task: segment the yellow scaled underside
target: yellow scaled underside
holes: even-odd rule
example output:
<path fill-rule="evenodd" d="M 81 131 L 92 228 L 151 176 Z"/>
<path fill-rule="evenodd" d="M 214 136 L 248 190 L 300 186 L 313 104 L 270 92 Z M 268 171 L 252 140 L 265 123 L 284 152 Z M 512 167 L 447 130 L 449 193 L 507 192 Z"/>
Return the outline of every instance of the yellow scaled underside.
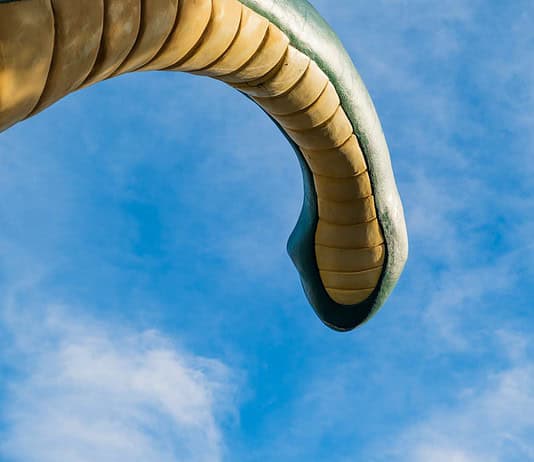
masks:
<path fill-rule="evenodd" d="M 315 62 L 289 44 L 289 38 L 273 24 L 235 0 L 28 0 L 1 6 L 0 29 L 0 131 L 46 107 L 69 92 L 108 77 L 135 70 L 167 69 L 185 71 L 217 78 L 246 93 L 276 119 L 301 150 L 313 174 L 317 193 L 319 218 L 316 234 L 316 256 L 321 278 L 328 293 L 338 303 L 348 305 L 364 301 L 377 286 L 384 265 L 385 249 L 383 235 L 377 219 L 372 189 L 365 161 L 351 123 L 341 105 L 335 88 Z"/>

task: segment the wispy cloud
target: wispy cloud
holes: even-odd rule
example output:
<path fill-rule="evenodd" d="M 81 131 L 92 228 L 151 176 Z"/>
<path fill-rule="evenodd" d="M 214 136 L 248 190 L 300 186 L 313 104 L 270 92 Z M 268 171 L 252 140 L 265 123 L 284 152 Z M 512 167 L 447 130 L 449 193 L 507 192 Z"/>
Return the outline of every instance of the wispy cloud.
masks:
<path fill-rule="evenodd" d="M 382 460 L 388 460 L 418 462 L 439 462 L 443 461 L 466 462 L 518 462 L 534 459 L 534 443 L 531 438 L 534 431 L 534 362 L 525 355 L 524 345 L 528 340 L 520 335 L 509 332 L 501 332 L 501 347 L 510 353 L 511 362 L 505 368 L 488 373 L 478 385 L 468 386 L 461 390 L 454 405 L 450 406 L 437 406 L 426 417 L 406 430 L 392 446 L 392 451 L 386 450 Z"/>
<path fill-rule="evenodd" d="M 2 307 L 0 329 L 3 337 L 9 336 L 11 342 L 2 356 L 2 365 L 11 371 L 10 380 L 0 401 L 0 459 L 9 461 L 40 462 L 67 460 L 74 462 L 119 460 L 215 462 L 223 459 L 224 448 L 222 424 L 235 413 L 233 377 L 230 370 L 220 361 L 188 354 L 176 346 L 175 342 L 154 331 L 138 332 L 126 327 L 96 321 L 77 308 L 43 303 L 34 307 L 18 306 L 17 297 L 10 296 Z"/>
<path fill-rule="evenodd" d="M 394 367 L 373 367 L 368 360 L 356 358 L 351 362 L 321 369 L 299 392 L 288 413 L 284 413 L 284 433 L 271 432 L 273 439 L 268 441 L 259 454 L 249 460 L 263 460 L 273 454 L 284 454 L 284 459 L 289 461 L 329 459 L 338 462 L 348 462 L 356 458 L 376 462 L 522 462 L 534 458 L 534 444 L 531 437 L 534 430 L 534 362 L 532 358 L 532 345 L 527 333 L 507 330 L 493 332 L 497 346 L 505 356 L 483 370 L 474 370 L 470 380 L 461 380 L 459 384 L 452 378 L 444 383 L 437 375 L 433 375 L 433 390 L 427 391 L 424 372 L 405 364 Z M 280 428 L 282 421 L 271 421 L 272 428 Z M 451 388 L 447 398 L 442 391 L 442 386 Z M 329 444 L 336 440 L 335 449 Z"/>

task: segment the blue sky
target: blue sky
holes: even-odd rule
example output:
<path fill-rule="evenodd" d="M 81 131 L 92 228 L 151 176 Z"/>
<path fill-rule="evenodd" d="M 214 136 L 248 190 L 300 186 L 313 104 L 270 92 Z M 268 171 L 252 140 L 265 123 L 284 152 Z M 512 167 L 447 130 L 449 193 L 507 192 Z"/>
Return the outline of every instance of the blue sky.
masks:
<path fill-rule="evenodd" d="M 302 186 L 296 158 L 280 133 L 255 106 L 228 87 L 208 79 L 173 73 L 151 73 L 123 76 L 71 95 L 45 112 L 0 135 L 0 458 L 5 462 L 107 461 L 209 462 L 230 461 L 509 462 L 534 460 L 534 359 L 532 299 L 534 295 L 534 169 L 533 152 L 534 62 L 534 5 L 528 1 L 451 0 L 447 2 L 415 0 L 317 0 L 313 2 L 342 38 L 372 95 L 386 133 L 408 223 L 411 253 L 404 275 L 390 300 L 372 321 L 350 334 L 333 333 L 321 324 L 308 305 L 284 247 L 300 210 Z"/>

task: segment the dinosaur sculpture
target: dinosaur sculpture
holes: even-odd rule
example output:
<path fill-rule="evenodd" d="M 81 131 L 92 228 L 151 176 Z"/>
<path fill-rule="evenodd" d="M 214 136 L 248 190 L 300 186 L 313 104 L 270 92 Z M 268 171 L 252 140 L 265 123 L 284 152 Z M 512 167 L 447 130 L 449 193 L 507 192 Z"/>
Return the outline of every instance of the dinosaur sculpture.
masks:
<path fill-rule="evenodd" d="M 387 146 L 373 104 L 350 58 L 333 31 L 306 0 L 0 0 L 0 131 L 43 110 L 70 92 L 127 72 L 150 70 L 182 71 L 216 78 L 232 86 L 256 102 L 276 123 L 296 152 L 304 177 L 304 204 L 297 224 L 288 242 L 288 251 L 300 274 L 305 293 L 320 319 L 331 328 L 342 331 L 350 330 L 369 319 L 385 301 L 399 278 L 407 256 L 408 245 L 402 207 L 396 187 Z"/>

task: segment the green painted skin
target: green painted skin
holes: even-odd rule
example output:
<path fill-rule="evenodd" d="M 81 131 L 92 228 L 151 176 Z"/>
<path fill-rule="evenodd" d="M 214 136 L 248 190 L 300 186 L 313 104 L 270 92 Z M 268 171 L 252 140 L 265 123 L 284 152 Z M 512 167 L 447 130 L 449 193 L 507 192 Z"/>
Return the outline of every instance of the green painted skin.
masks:
<path fill-rule="evenodd" d="M 399 279 L 408 255 L 408 242 L 402 206 L 395 183 L 387 145 L 374 106 L 366 89 L 349 56 L 335 33 L 307 0 L 239 0 L 245 5 L 272 22 L 288 35 L 292 45 L 315 61 L 330 79 L 340 98 L 342 106 L 353 126 L 367 163 L 374 193 L 378 219 L 384 235 L 386 247 L 386 262 L 380 281 L 372 295 L 364 302 L 353 305 L 340 305 L 331 299 L 324 288 L 317 265 L 315 251 L 315 233 L 318 221 L 317 197 L 311 172 L 298 146 L 286 136 L 296 153 L 303 173 L 304 191 L 304 200 L 301 214 L 288 242 L 288 252 L 300 274 L 302 284 L 308 299 L 319 317 L 327 326 L 339 331 L 349 331 L 370 319 L 387 299 Z M 0 0 L 1 4 L 25 0 Z M 284 130 L 277 124 L 284 134 Z"/>

